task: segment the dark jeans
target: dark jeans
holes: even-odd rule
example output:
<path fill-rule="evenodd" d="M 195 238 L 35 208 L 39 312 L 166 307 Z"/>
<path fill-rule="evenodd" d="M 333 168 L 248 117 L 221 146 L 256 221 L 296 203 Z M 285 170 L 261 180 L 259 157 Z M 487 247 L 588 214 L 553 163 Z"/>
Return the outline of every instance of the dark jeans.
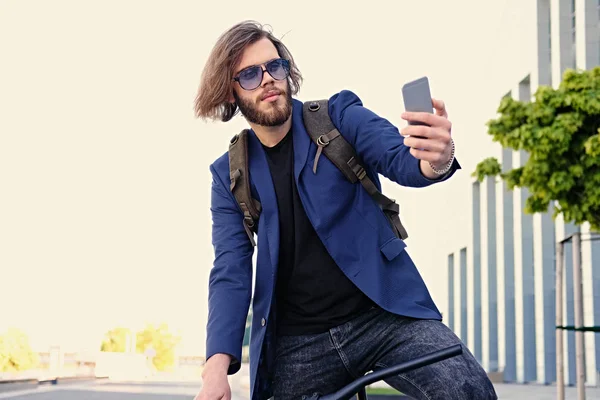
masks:
<path fill-rule="evenodd" d="M 277 339 L 276 362 L 273 384 L 275 400 L 292 399 L 302 399 L 317 393 L 321 395 L 329 394 L 368 372 L 391 366 L 462 342 L 443 322 L 432 320 L 420 320 L 398 316 L 375 307 L 353 320 L 320 334 L 297 336 L 282 336 Z M 474 400 L 497 399 L 494 388 L 483 369 L 464 345 L 463 354 L 390 378 L 386 382 L 399 391 L 415 399 L 463 399 Z"/>

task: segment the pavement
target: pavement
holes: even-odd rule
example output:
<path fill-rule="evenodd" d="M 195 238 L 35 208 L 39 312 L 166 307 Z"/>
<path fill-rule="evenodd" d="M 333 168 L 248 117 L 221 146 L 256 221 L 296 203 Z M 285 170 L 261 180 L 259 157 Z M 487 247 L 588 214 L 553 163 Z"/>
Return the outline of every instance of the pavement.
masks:
<path fill-rule="evenodd" d="M 192 382 L 131 382 L 103 381 L 105 382 L 75 384 L 53 385 L 43 385 L 33 389 L 0 393 L 0 399 L 21 400 L 192 400 L 198 394 L 201 384 Z M 246 397 L 233 393 L 232 400 L 245 400 Z"/>
<path fill-rule="evenodd" d="M 499 399 L 514 400 L 557 400 L 557 390 L 556 386 L 552 385 L 524 384 L 499 384 L 494 384 Z M 586 400 L 600 399 L 600 387 L 585 387 Z M 576 387 L 565 387 L 565 400 L 578 400 Z"/>
<path fill-rule="evenodd" d="M 159 381 L 120 381 L 104 380 L 96 382 L 76 383 L 53 385 L 41 385 L 37 388 L 18 391 L 0 392 L 0 399 L 23 400 L 160 400 L 193 400 L 201 388 L 200 382 L 184 381 L 163 382 Z M 556 387 L 533 384 L 494 384 L 499 398 L 509 400 L 557 400 Z M 248 400 L 248 391 L 246 385 L 238 385 L 234 380 L 232 383 L 233 400 Z M 600 387 L 586 387 L 586 399 L 600 399 Z M 566 400 L 577 400 L 577 391 L 575 387 L 565 387 Z"/>

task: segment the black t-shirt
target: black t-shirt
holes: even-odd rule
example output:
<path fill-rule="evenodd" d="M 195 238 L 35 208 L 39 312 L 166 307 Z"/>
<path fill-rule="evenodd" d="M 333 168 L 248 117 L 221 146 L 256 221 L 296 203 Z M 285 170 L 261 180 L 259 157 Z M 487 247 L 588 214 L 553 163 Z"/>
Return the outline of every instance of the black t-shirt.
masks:
<path fill-rule="evenodd" d="M 323 332 L 332 327 L 345 322 L 372 305 L 372 301 L 365 295 L 347 278 L 328 253 L 307 217 L 298 194 L 293 172 L 293 135 L 291 130 L 278 144 L 271 148 L 263 146 L 266 152 L 277 198 L 279 212 L 280 234 L 279 266 L 277 274 L 276 291 L 277 329 L 279 335 L 297 335 Z"/>

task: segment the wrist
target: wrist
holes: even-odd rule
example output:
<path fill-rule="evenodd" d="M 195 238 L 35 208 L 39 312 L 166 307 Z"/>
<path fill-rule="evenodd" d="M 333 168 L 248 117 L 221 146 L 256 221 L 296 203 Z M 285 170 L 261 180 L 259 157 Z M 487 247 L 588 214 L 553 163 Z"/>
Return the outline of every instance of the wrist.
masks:
<path fill-rule="evenodd" d="M 430 162 L 428 163 L 431 169 L 435 175 L 440 176 L 445 175 L 450 169 L 454 161 L 455 157 L 455 149 L 454 142 L 451 138 L 451 150 L 449 159 L 445 162 L 441 163 L 434 163 Z"/>
<path fill-rule="evenodd" d="M 207 372 L 212 373 L 220 373 L 227 374 L 227 372 L 231 363 L 232 357 L 231 355 L 223 353 L 217 353 L 212 356 L 206 361 L 203 373 Z"/>

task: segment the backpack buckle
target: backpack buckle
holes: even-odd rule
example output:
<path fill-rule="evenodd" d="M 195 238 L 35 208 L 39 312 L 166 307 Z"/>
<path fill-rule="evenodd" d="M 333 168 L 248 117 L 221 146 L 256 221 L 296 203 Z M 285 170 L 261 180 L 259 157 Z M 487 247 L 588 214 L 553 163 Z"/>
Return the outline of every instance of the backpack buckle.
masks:
<path fill-rule="evenodd" d="M 318 102 L 314 101 L 313 101 L 309 104 L 308 108 L 309 110 L 314 112 L 319 110 L 320 108 L 320 104 Z"/>
<path fill-rule="evenodd" d="M 248 227 L 252 229 L 254 227 L 255 223 L 252 217 L 249 216 L 245 216 L 244 219 L 245 222 Z"/>
<path fill-rule="evenodd" d="M 329 139 L 323 139 L 325 135 L 322 135 L 318 137 L 317 142 L 318 145 L 323 147 L 328 145 L 330 143 Z"/>
<path fill-rule="evenodd" d="M 358 167 L 360 168 L 356 171 L 355 171 L 357 176 L 359 180 L 361 180 L 366 176 L 366 172 L 363 167 Z"/>
<path fill-rule="evenodd" d="M 354 173 L 358 179 L 362 181 L 362 179 L 366 176 L 366 172 L 363 167 L 359 164 L 358 163 L 354 157 L 352 157 L 347 163 L 351 168 Z"/>

